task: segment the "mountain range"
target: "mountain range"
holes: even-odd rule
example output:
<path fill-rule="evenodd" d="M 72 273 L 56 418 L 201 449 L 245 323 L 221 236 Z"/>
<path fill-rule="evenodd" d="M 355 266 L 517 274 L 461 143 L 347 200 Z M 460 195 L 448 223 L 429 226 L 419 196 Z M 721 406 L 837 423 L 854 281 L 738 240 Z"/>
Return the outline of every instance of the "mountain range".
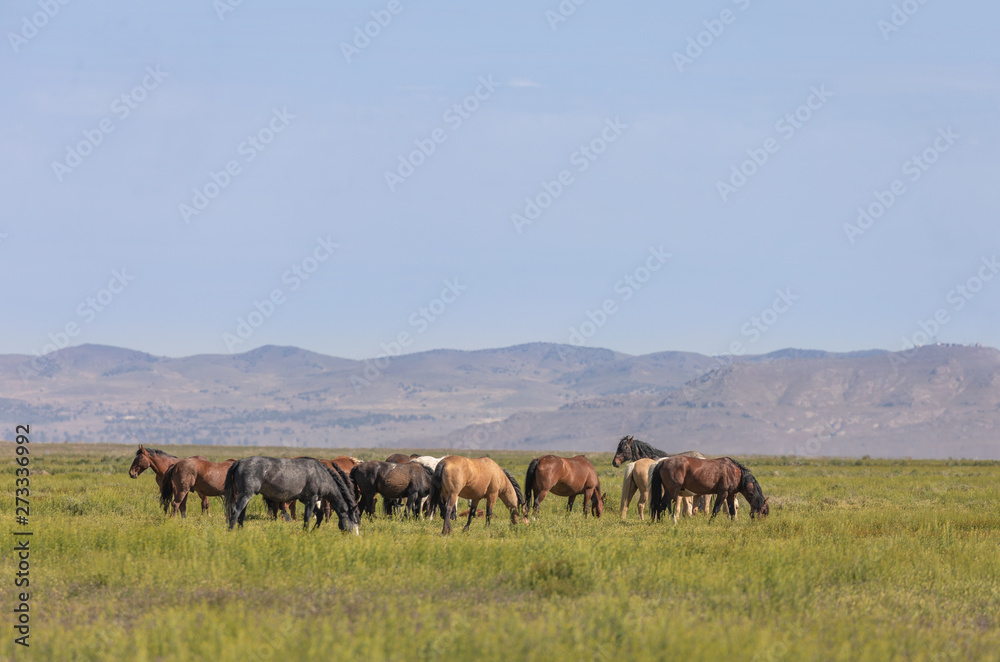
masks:
<path fill-rule="evenodd" d="M 684 351 L 632 356 L 605 349 L 534 343 L 498 349 L 470 351 L 438 350 L 364 361 L 336 358 L 293 347 L 264 346 L 246 353 L 169 358 L 121 348 L 93 345 L 69 347 L 41 357 L 0 354 L 0 420 L 7 431 L 20 423 L 31 423 L 36 441 L 144 443 L 155 447 L 176 443 L 367 448 L 541 449 L 559 451 L 612 451 L 621 435 L 632 435 L 672 453 L 693 448 L 709 454 L 1000 458 L 1000 351 L 985 346 L 935 345 L 894 353 L 877 350 L 847 353 L 788 349 L 764 355 L 713 357 Z"/>

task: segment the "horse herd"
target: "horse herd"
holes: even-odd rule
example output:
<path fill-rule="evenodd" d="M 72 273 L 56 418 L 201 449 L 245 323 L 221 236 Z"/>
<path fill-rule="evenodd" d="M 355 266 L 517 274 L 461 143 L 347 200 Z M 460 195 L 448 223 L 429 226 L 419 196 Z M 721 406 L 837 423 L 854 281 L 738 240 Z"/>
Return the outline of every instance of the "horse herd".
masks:
<path fill-rule="evenodd" d="M 512 524 L 538 514 L 539 506 L 549 493 L 568 498 L 567 509 L 571 512 L 576 498 L 583 496 L 583 513 L 602 516 L 606 497 L 593 464 L 583 455 L 569 458 L 547 455 L 531 460 L 526 474 L 524 492 L 515 477 L 488 457 L 474 459 L 456 455 L 441 457 L 393 454 L 384 461 L 360 461 L 347 455 L 331 459 L 254 457 L 214 462 L 200 456 L 181 458 L 140 445 L 128 473 L 134 479 L 149 467 L 155 473 L 163 512 L 185 516 L 187 498 L 192 491 L 200 497 L 203 515 L 209 511 L 209 497 L 222 496 L 226 521 L 230 529 L 243 525 L 247 504 L 253 496 L 260 494 L 272 518 L 281 513 L 287 522 L 295 518 L 295 502 L 302 502 L 304 528 L 315 514 L 317 529 L 325 519 L 337 517 L 340 530 L 358 533 L 362 513 L 374 516 L 378 497 L 382 497 L 384 514 L 391 516 L 400 511 L 409 516 L 441 514 L 444 534 L 451 533 L 451 521 L 457 519 L 458 499 L 469 500 L 465 531 L 481 513 L 489 525 L 498 498 L 509 510 Z M 640 520 L 648 502 L 652 521 L 669 511 L 676 524 L 681 509 L 690 516 L 694 508 L 707 512 L 709 499 L 715 495 L 712 518 L 724 507 L 731 518 L 736 518 L 736 493 L 742 494 L 749 504 L 751 517 L 768 515 L 769 508 L 758 481 L 745 466 L 728 457 L 709 459 L 694 451 L 671 455 L 629 436 L 621 437 L 612 463 L 615 468 L 627 462 L 622 491 L 621 515 L 624 519 L 631 500 L 637 493 Z M 477 507 L 485 499 L 485 513 Z"/>

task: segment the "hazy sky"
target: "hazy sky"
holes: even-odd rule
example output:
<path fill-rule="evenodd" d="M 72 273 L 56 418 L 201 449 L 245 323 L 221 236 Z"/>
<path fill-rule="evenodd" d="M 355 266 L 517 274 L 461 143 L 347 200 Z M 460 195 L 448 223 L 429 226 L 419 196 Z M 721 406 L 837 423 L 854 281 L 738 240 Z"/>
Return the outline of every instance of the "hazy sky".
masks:
<path fill-rule="evenodd" d="M 488 3 L 386 1 L 265 3 L 260 0 L 114 3 L 89 0 L 10 1 L 0 7 L 0 147 L 4 203 L 0 209 L 0 266 L 6 315 L 0 353 L 44 351 L 51 342 L 114 344 L 168 356 L 243 351 L 264 344 L 294 345 L 352 359 L 376 356 L 402 333 L 406 352 L 440 348 L 476 349 L 535 341 L 574 342 L 636 354 L 667 350 L 762 353 L 782 347 L 900 350 L 903 338 L 1000 346 L 998 240 L 1000 5 L 989 2 L 715 0 L 707 3 L 617 1 Z"/>

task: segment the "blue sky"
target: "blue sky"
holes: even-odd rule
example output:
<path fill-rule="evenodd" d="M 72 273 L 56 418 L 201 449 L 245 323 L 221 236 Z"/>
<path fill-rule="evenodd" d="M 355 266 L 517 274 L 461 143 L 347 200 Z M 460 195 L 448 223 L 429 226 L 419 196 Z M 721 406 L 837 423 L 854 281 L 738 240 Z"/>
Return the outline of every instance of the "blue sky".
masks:
<path fill-rule="evenodd" d="M 578 342 L 635 354 L 667 350 L 761 353 L 788 346 L 836 350 L 902 347 L 903 339 L 1000 345 L 995 313 L 1000 294 L 992 260 L 1000 251 L 998 165 L 998 5 L 986 3 L 712 1 L 708 3 L 585 2 L 558 23 L 559 2 L 244 2 L 220 13 L 221 2 L 132 3 L 7 1 L 0 10 L 0 118 L 4 204 L 0 213 L 0 265 L 7 316 L 0 353 L 33 353 L 63 342 L 113 344 L 170 356 L 241 351 L 265 344 L 293 345 L 350 358 L 374 357 L 402 333 L 406 352 L 440 348 L 477 349 L 535 341 Z M 858 207 L 883 212 L 860 228 Z"/>

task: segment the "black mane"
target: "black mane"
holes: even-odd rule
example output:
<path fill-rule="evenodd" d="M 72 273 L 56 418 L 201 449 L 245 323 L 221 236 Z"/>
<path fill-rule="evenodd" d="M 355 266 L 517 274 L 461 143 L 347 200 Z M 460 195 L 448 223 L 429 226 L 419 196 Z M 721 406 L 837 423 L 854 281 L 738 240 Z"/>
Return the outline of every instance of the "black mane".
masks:
<path fill-rule="evenodd" d="M 654 459 L 658 459 L 670 455 L 670 453 L 654 447 L 646 442 L 633 438 L 631 446 L 631 456 L 630 461 L 634 461 L 645 458 Z"/>
<path fill-rule="evenodd" d="M 741 475 L 739 485 L 739 490 L 751 496 L 753 500 L 747 499 L 753 508 L 758 508 L 763 505 L 765 499 L 759 482 L 746 466 L 731 458 L 727 458 L 740 469 Z M 754 485 L 752 490 L 748 485 Z"/>

